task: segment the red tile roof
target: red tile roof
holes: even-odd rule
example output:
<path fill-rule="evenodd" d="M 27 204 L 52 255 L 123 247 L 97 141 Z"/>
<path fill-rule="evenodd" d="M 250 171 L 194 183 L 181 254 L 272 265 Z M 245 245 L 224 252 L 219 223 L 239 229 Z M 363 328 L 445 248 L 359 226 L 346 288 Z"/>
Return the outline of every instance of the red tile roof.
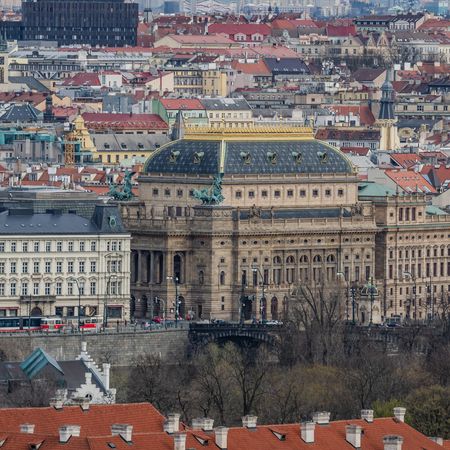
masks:
<path fill-rule="evenodd" d="M 270 70 L 269 70 L 263 60 L 261 60 L 254 63 L 242 63 L 235 60 L 232 64 L 232 68 L 239 72 L 251 75 L 262 76 L 270 76 L 271 74 Z"/>
<path fill-rule="evenodd" d="M 80 406 L 64 406 L 60 411 L 53 407 L 35 408 L 4 408 L 0 410 L 0 429 L 3 433 L 18 432 L 21 424 L 27 423 L 34 424 L 36 433 L 56 436 L 59 432 L 59 427 L 67 424 L 80 425 L 80 436 L 109 436 L 111 432 L 111 424 L 126 423 L 133 426 L 133 432 L 139 433 L 148 432 L 160 432 L 163 428 L 164 416 L 149 403 L 130 404 L 90 405 L 89 411 L 83 411 Z"/>
<path fill-rule="evenodd" d="M 342 37 L 355 36 L 357 32 L 357 30 L 356 25 L 343 26 L 337 25 L 337 26 L 330 24 L 329 23 L 326 27 L 326 32 L 328 36 L 333 37 Z"/>
<path fill-rule="evenodd" d="M 404 168 L 409 168 L 413 166 L 417 163 L 421 161 L 421 157 L 419 155 L 412 153 L 391 153 L 390 158 L 400 166 Z"/>
<path fill-rule="evenodd" d="M 375 118 L 373 114 L 368 105 L 363 105 L 334 105 L 327 107 L 330 111 L 334 111 L 337 115 L 348 116 L 351 114 L 354 116 L 359 116 L 361 125 L 373 125 L 375 122 Z"/>
<path fill-rule="evenodd" d="M 213 44 L 230 44 L 234 43 L 234 41 L 221 34 L 215 35 L 179 35 L 171 34 L 167 36 L 178 42 L 182 44 L 206 44 L 204 45 Z"/>
<path fill-rule="evenodd" d="M 164 130 L 168 129 L 167 123 L 162 120 L 161 117 L 155 114 L 126 114 L 104 113 L 83 113 L 82 116 L 88 128 L 97 130 L 102 129 L 113 129 L 130 130 L 153 129 Z"/>
<path fill-rule="evenodd" d="M 161 98 L 160 101 L 166 110 L 203 110 L 205 109 L 203 105 L 199 99 L 177 99 Z"/>
<path fill-rule="evenodd" d="M 362 156 L 367 156 L 370 151 L 370 149 L 365 147 L 340 147 L 340 150 L 344 153 L 348 154 L 352 154 Z"/>
<path fill-rule="evenodd" d="M 263 24 L 258 24 L 254 23 L 244 24 L 240 23 L 236 24 L 222 23 L 214 23 L 208 26 L 208 33 L 222 33 L 227 35 L 233 38 L 237 34 L 245 34 L 250 41 L 252 35 L 259 34 L 265 37 L 271 34 L 271 29 L 269 25 Z"/>
<path fill-rule="evenodd" d="M 400 188 L 406 192 L 417 192 L 430 193 L 434 194 L 437 193 L 436 189 L 419 173 L 412 170 L 406 170 L 386 169 L 385 174 L 395 182 Z"/>
<path fill-rule="evenodd" d="M 70 78 L 65 80 L 62 84 L 64 86 L 101 86 L 100 82 L 99 77 L 97 73 L 79 73 Z"/>

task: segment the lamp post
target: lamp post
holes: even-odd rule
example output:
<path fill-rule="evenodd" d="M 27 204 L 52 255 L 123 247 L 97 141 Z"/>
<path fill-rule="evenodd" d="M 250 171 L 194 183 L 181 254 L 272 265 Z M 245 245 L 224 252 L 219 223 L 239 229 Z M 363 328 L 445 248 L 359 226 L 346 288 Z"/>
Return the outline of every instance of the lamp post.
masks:
<path fill-rule="evenodd" d="M 403 275 L 409 278 L 410 278 L 413 283 L 413 289 L 414 307 L 414 320 L 417 321 L 417 300 L 416 277 L 410 272 L 405 271 L 404 273 L 403 271 Z"/>
<path fill-rule="evenodd" d="M 110 283 L 112 278 L 118 279 L 116 274 L 110 274 L 108 278 L 106 286 L 105 296 L 104 309 L 104 321 L 103 325 L 105 329 L 107 328 L 108 324 L 108 296 L 110 293 Z"/>
<path fill-rule="evenodd" d="M 72 281 L 76 283 L 78 291 L 78 330 L 80 330 L 81 321 L 80 317 L 81 313 L 81 296 L 80 285 L 78 280 L 74 278 L 69 278 L 68 281 Z"/>
<path fill-rule="evenodd" d="M 349 283 L 347 279 L 346 278 L 344 273 L 339 271 L 335 274 L 345 280 L 346 286 L 346 321 L 348 324 L 349 320 Z"/>
<path fill-rule="evenodd" d="M 178 313 L 179 301 L 178 288 L 179 280 L 177 276 L 169 276 L 168 275 L 167 280 L 171 280 L 174 282 L 175 286 L 175 326 L 177 329 L 178 325 Z"/>
<path fill-rule="evenodd" d="M 354 325 L 356 324 L 355 317 L 355 300 L 356 290 L 357 288 L 355 282 L 353 282 L 352 285 L 351 290 L 352 308 L 352 325 Z"/>
<path fill-rule="evenodd" d="M 261 277 L 262 283 L 261 282 L 262 291 L 262 295 L 260 298 L 260 315 L 261 321 L 262 323 L 263 317 L 263 299 L 265 302 L 265 286 L 266 286 L 264 277 L 261 272 L 259 268 L 259 267 L 253 267 L 252 269 L 253 273 L 257 273 Z M 267 301 L 266 303 L 266 309 L 267 307 Z"/>

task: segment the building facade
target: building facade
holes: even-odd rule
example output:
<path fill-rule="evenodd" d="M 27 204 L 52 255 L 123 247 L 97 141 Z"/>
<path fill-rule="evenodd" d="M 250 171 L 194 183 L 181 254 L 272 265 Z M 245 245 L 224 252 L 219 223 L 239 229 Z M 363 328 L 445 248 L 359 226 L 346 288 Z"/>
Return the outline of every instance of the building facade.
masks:
<path fill-rule="evenodd" d="M 79 1 L 71 0 L 24 0 L 22 4 L 22 40 L 29 40 L 57 41 L 60 46 L 64 45 L 83 44 L 116 47 L 128 45 L 136 45 L 138 17 L 138 4 L 121 0 L 83 0 Z"/>
<path fill-rule="evenodd" d="M 0 316 L 52 316 L 56 315 L 64 317 L 91 316 L 105 316 L 105 307 L 107 311 L 106 316 L 112 320 L 127 320 L 129 316 L 129 266 L 130 236 L 124 228 L 116 207 L 104 204 L 96 205 L 90 219 L 72 212 L 64 212 L 60 209 L 54 209 L 39 213 L 30 208 L 9 208 L 0 213 L 1 230 L 0 235 Z"/>

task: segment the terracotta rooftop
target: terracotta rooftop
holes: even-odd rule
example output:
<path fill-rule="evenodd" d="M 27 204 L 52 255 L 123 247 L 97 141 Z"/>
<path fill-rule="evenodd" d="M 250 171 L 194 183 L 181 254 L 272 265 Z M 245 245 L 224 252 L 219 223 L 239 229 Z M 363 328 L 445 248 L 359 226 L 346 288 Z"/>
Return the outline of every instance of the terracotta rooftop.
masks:
<path fill-rule="evenodd" d="M 130 130 L 145 129 L 155 129 L 164 130 L 168 128 L 167 123 L 162 120 L 161 117 L 155 114 L 126 114 L 104 113 L 83 113 L 82 116 L 85 121 L 86 126 L 90 129 L 126 129 Z"/>
<path fill-rule="evenodd" d="M 385 174 L 390 178 L 404 191 L 408 193 L 417 192 L 427 193 L 432 194 L 436 194 L 437 192 L 435 188 L 419 173 L 412 170 L 406 170 L 386 169 Z"/>

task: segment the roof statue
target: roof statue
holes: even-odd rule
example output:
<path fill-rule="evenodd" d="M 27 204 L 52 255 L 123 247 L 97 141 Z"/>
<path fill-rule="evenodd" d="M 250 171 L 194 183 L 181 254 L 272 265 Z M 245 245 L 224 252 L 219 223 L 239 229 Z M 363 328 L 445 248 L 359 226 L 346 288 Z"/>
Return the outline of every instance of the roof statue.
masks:
<path fill-rule="evenodd" d="M 122 185 L 122 189 L 119 189 L 118 185 L 114 183 L 110 183 L 109 195 L 116 200 L 125 201 L 131 200 L 134 196 L 132 189 L 132 181 L 131 183 L 132 172 L 126 171 L 124 178 L 124 182 Z"/>
<path fill-rule="evenodd" d="M 195 199 L 201 200 L 203 205 L 217 205 L 221 203 L 224 199 L 222 192 L 222 186 L 223 172 L 214 177 L 212 186 L 208 188 L 198 190 L 194 190 L 193 195 Z"/>

